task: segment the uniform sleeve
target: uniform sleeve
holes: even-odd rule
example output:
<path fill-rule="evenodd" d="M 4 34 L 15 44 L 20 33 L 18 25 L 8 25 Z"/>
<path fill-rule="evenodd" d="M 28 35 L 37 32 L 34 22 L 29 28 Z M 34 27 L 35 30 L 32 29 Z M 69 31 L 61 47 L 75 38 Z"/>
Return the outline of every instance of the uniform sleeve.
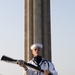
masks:
<path fill-rule="evenodd" d="M 29 69 L 25 70 L 24 68 L 24 74 L 27 75 L 33 75 L 32 72 L 31 68 L 27 67 Z M 26 63 L 31 63 L 32 65 L 32 60 Z"/>
<path fill-rule="evenodd" d="M 52 74 L 53 75 L 58 75 L 57 71 L 56 71 L 54 66 L 52 62 L 51 64 L 49 61 L 49 69 Z"/>
<path fill-rule="evenodd" d="M 24 68 L 24 74 L 27 75 L 32 75 L 32 70 L 30 69 L 25 70 Z"/>

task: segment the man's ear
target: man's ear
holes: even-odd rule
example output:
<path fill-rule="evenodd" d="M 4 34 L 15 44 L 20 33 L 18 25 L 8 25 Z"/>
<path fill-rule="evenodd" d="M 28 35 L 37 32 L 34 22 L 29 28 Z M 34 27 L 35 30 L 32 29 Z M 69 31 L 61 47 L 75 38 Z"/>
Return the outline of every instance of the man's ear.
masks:
<path fill-rule="evenodd" d="M 32 55 L 33 54 L 33 50 L 31 50 Z"/>

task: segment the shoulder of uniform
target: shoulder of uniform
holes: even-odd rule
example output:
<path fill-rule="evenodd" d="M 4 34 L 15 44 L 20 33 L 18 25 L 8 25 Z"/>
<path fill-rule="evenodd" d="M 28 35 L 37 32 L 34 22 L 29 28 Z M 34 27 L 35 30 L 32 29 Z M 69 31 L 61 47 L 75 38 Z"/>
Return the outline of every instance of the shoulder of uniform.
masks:
<path fill-rule="evenodd" d="M 26 63 L 32 63 L 33 61 L 33 59 L 31 59 L 31 60 Z"/>
<path fill-rule="evenodd" d="M 48 62 L 53 65 L 54 65 L 53 62 L 49 61 Z"/>
<path fill-rule="evenodd" d="M 49 63 L 49 64 L 54 66 L 54 65 L 51 61 L 47 60 L 43 60 L 45 61 Z"/>
<path fill-rule="evenodd" d="M 49 61 L 44 59 L 43 58 L 42 63 L 47 63 L 49 66 Z"/>

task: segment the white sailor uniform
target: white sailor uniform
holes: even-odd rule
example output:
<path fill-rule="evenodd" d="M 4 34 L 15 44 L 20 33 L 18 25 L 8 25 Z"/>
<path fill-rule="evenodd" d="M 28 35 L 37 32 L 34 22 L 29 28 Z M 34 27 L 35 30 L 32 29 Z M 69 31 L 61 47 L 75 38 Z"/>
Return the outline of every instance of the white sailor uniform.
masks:
<path fill-rule="evenodd" d="M 58 75 L 57 71 L 55 69 L 54 65 L 50 62 L 46 60 L 43 58 L 42 58 L 41 62 L 39 64 L 41 69 L 46 70 L 51 70 L 49 71 L 53 74 L 51 75 Z M 41 72 L 28 67 L 27 66 L 28 70 L 25 71 L 26 75 L 43 75 L 45 74 Z M 27 63 L 30 63 L 34 65 L 37 66 L 36 62 L 32 61 L 34 60 L 34 58 Z"/>

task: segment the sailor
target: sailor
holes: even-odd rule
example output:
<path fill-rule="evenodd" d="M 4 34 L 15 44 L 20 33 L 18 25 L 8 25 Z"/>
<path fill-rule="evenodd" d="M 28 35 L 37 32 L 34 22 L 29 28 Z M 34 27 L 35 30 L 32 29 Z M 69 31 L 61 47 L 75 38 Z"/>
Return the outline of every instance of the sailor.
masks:
<path fill-rule="evenodd" d="M 58 75 L 58 74 L 53 64 L 52 62 L 51 64 L 51 62 L 47 60 L 42 57 L 40 51 L 42 50 L 43 46 L 43 45 L 39 43 L 34 43 L 36 44 L 31 45 L 30 49 L 32 50 L 32 53 L 34 57 L 33 56 L 32 60 L 31 60 L 27 63 L 30 63 L 35 66 L 39 67 L 44 70 L 44 73 L 40 71 L 38 71 L 29 67 L 25 65 L 23 60 L 19 60 L 18 63 L 20 66 L 24 68 L 26 75 Z"/>

